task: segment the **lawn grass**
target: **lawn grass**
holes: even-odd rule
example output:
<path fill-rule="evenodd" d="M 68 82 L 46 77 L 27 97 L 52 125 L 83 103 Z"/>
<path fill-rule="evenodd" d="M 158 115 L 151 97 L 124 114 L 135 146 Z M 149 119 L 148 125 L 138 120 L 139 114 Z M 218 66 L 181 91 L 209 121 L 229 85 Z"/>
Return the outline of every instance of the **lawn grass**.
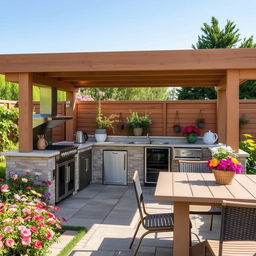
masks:
<path fill-rule="evenodd" d="M 62 250 L 58 255 L 59 256 L 67 256 L 70 252 L 81 239 L 86 233 L 87 231 L 85 227 L 69 226 L 63 226 L 62 229 L 64 230 L 68 230 L 77 231 L 77 233 L 73 238 Z"/>
<path fill-rule="evenodd" d="M 4 161 L 0 161 L 0 178 L 4 178 L 5 176 L 6 162 Z"/>

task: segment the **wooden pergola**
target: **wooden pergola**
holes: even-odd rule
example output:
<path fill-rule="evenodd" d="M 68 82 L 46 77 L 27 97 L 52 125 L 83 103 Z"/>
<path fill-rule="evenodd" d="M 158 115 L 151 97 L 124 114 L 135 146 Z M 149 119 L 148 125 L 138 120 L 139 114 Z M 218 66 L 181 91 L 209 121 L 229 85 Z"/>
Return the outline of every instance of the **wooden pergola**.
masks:
<path fill-rule="evenodd" d="M 7 81 L 19 83 L 19 109 L 20 113 L 19 126 L 19 150 L 24 153 L 33 151 L 32 142 L 32 85 L 50 86 L 67 92 L 67 99 L 72 103 L 67 109 L 67 115 L 74 116 L 73 120 L 68 121 L 66 127 L 66 139 L 72 139 L 75 123 L 75 93 L 79 87 L 97 88 L 105 87 L 216 87 L 218 92 L 217 111 L 217 125 L 219 141 L 225 143 L 238 151 L 239 143 L 239 84 L 247 80 L 256 80 L 256 49 L 209 49 L 205 50 L 185 50 L 151 51 L 112 52 L 78 53 L 36 54 L 22 54 L 0 55 L 0 73 L 5 74 Z"/>

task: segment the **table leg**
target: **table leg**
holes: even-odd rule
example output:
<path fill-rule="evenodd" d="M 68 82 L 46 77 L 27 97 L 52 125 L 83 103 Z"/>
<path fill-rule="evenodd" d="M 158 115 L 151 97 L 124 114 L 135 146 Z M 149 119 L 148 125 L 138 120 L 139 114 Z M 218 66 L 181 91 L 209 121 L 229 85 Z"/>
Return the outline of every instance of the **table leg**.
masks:
<path fill-rule="evenodd" d="M 189 215 L 189 205 L 188 203 L 178 202 L 174 202 L 174 229 L 173 250 L 173 256 L 189 256 L 189 242 L 190 238 L 189 236 L 190 232 Z"/>

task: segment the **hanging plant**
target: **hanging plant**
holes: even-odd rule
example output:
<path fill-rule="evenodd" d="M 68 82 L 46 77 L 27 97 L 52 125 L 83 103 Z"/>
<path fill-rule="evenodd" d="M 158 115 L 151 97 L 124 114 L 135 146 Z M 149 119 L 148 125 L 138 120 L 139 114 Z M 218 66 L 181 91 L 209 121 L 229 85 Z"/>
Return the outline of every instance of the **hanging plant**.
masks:
<path fill-rule="evenodd" d="M 198 118 L 196 122 L 198 128 L 202 129 L 203 127 L 204 129 L 205 123 L 205 119 L 203 117 L 202 110 L 200 109 Z"/>
<path fill-rule="evenodd" d="M 176 133 L 180 133 L 182 129 L 182 128 L 179 123 L 180 123 L 179 116 L 179 115 L 178 111 L 176 111 L 174 120 L 173 131 Z"/>
<path fill-rule="evenodd" d="M 123 120 L 122 113 L 119 113 L 119 120 L 117 124 L 117 130 L 121 130 L 120 131 L 125 129 L 125 124 Z"/>

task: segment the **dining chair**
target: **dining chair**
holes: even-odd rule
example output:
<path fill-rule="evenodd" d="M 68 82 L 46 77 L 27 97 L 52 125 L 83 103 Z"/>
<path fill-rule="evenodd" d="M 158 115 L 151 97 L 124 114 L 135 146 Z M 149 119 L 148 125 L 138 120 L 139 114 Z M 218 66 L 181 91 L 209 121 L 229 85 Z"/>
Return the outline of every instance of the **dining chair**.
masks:
<path fill-rule="evenodd" d="M 133 178 L 133 182 L 135 191 L 136 198 L 139 211 L 140 219 L 129 247 L 131 249 L 133 245 L 136 236 L 140 226 L 141 224 L 146 231 L 140 238 L 136 248 L 132 256 L 136 256 L 137 254 L 142 241 L 145 236 L 151 233 L 166 232 L 168 232 L 173 231 L 174 227 L 174 217 L 173 213 L 171 213 L 149 214 L 146 210 L 141 187 L 138 171 L 135 171 Z M 190 245 L 191 243 L 191 231 L 190 233 Z M 192 228 L 192 224 L 190 222 L 190 229 Z"/>
<path fill-rule="evenodd" d="M 230 201 L 223 201 L 222 206 L 222 215 L 220 236 L 220 240 L 206 240 L 206 249 L 205 253 L 210 252 L 214 256 L 256 256 L 256 203 L 250 203 Z"/>
<path fill-rule="evenodd" d="M 179 160 L 179 170 L 180 172 L 199 173 L 211 173 L 211 172 L 207 167 L 207 161 L 183 160 Z M 191 205 L 190 208 L 190 214 L 207 215 L 211 215 L 210 230 L 212 232 L 214 214 L 215 215 L 221 215 L 221 207 L 216 206 L 198 205 Z"/>

